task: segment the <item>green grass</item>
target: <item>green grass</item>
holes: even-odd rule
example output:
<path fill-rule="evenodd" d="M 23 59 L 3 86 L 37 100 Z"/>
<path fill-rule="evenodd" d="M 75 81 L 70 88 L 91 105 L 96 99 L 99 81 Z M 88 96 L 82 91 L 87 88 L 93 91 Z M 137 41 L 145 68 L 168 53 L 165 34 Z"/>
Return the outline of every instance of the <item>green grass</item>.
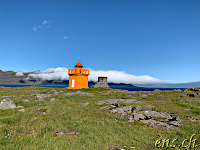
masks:
<path fill-rule="evenodd" d="M 19 108 L 4 110 L 0 110 L 0 149 L 11 150 L 13 149 L 18 150 L 35 150 L 40 149 L 47 150 L 51 149 L 58 150 L 103 150 L 116 145 L 122 148 L 125 146 L 129 149 L 133 147 L 138 150 L 146 150 L 155 149 L 155 142 L 159 139 L 178 139 L 177 143 L 181 143 L 185 139 L 189 139 L 192 134 L 196 134 L 197 144 L 200 144 L 200 129 L 199 122 L 192 122 L 186 119 L 185 115 L 190 115 L 199 119 L 200 108 L 199 98 L 180 97 L 181 92 L 163 92 L 143 98 L 137 96 L 140 94 L 148 94 L 144 92 L 139 92 L 126 95 L 126 94 L 118 92 L 107 95 L 100 95 L 99 92 L 108 92 L 106 90 L 92 88 L 80 90 L 84 92 L 90 92 L 94 94 L 94 97 L 76 95 L 70 96 L 65 96 L 61 93 L 72 92 L 75 92 L 73 90 L 36 87 L 8 88 L 0 87 L 0 100 L 3 100 L 5 96 L 11 97 L 17 105 L 21 105 L 24 106 L 25 112 L 18 112 Z M 96 105 L 96 101 L 105 100 L 111 98 L 116 98 L 131 99 L 130 95 L 139 100 L 147 102 L 148 103 L 136 104 L 131 104 L 132 106 L 141 105 L 151 105 L 156 106 L 152 109 L 156 111 L 172 112 L 182 120 L 183 124 L 178 130 L 168 130 L 164 128 L 153 128 L 144 126 L 141 122 L 128 123 L 128 117 L 122 117 L 118 114 L 112 114 L 99 109 L 100 106 Z M 51 97 L 46 98 L 42 101 L 34 101 L 36 94 L 53 94 L 55 90 L 61 94 L 52 97 L 56 98 L 56 101 L 50 102 Z M 73 130 L 78 131 L 79 135 L 63 135 L 58 137 L 54 136 L 55 132 L 69 132 Z M 41 112 L 48 110 L 47 114 L 43 114 L 36 112 L 40 109 Z M 88 106 L 82 106 L 82 102 L 90 102 Z M 30 99 L 32 102 L 23 102 L 24 99 Z M 190 110 L 185 111 L 186 108 L 190 108 Z M 162 150 L 166 148 L 158 148 Z M 157 99 L 160 103 L 156 102 Z M 197 150 L 200 145 L 198 145 Z"/>

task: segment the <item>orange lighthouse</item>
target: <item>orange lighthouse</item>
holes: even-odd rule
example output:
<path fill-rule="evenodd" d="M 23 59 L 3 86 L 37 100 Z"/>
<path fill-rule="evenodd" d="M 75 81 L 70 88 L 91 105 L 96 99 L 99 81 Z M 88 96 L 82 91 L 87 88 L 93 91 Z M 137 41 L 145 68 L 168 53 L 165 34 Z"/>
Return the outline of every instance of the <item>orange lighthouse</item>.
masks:
<path fill-rule="evenodd" d="M 68 89 L 76 89 L 89 88 L 88 85 L 88 77 L 90 74 L 89 69 L 83 69 L 83 65 L 80 63 L 80 59 L 79 62 L 75 65 L 75 69 L 68 69 L 69 81 L 69 85 Z"/>

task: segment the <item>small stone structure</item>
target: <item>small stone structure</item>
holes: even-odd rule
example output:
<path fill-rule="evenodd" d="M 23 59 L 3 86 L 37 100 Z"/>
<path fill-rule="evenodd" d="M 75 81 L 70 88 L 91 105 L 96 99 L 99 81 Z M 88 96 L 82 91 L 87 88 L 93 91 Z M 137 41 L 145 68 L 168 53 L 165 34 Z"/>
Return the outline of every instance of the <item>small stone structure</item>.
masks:
<path fill-rule="evenodd" d="M 94 88 L 109 88 L 108 82 L 107 81 L 107 77 L 98 77 L 98 81 L 99 82 L 95 83 Z"/>

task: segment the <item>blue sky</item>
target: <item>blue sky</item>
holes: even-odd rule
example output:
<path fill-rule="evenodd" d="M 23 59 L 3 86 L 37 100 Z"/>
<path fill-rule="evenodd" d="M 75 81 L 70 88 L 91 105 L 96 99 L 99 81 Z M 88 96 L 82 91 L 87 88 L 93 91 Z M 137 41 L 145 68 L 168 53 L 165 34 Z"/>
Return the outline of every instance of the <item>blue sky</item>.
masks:
<path fill-rule="evenodd" d="M 49 68 L 64 67 L 71 68 L 80 59 L 86 68 L 91 68 L 97 70 L 112 70 L 125 71 L 130 74 L 137 75 L 149 75 L 163 81 L 176 83 L 183 82 L 200 81 L 200 62 L 199 58 L 200 54 L 200 1 L 196 0 L 99 0 L 37 0 L 33 1 L 23 0 L 0 0 L 0 67 L 1 70 L 44 70 Z"/>

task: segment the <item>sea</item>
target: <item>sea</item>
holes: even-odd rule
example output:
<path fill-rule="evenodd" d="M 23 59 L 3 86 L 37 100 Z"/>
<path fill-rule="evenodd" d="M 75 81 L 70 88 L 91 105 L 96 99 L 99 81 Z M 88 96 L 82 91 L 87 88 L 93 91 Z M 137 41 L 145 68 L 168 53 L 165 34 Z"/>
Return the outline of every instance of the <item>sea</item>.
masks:
<path fill-rule="evenodd" d="M 154 91 L 155 89 L 164 90 L 162 91 L 167 90 L 173 90 L 178 89 L 182 90 L 182 91 L 186 89 L 187 88 L 159 88 L 153 87 L 155 88 L 143 87 L 127 86 L 110 85 L 109 85 L 110 88 L 114 89 L 118 89 L 132 91 Z M 35 86 L 40 87 L 55 88 L 66 88 L 69 86 L 67 85 L 55 85 L 57 86 L 53 85 L 0 85 L 0 87 L 26 87 Z M 93 86 L 89 84 L 89 87 Z"/>

